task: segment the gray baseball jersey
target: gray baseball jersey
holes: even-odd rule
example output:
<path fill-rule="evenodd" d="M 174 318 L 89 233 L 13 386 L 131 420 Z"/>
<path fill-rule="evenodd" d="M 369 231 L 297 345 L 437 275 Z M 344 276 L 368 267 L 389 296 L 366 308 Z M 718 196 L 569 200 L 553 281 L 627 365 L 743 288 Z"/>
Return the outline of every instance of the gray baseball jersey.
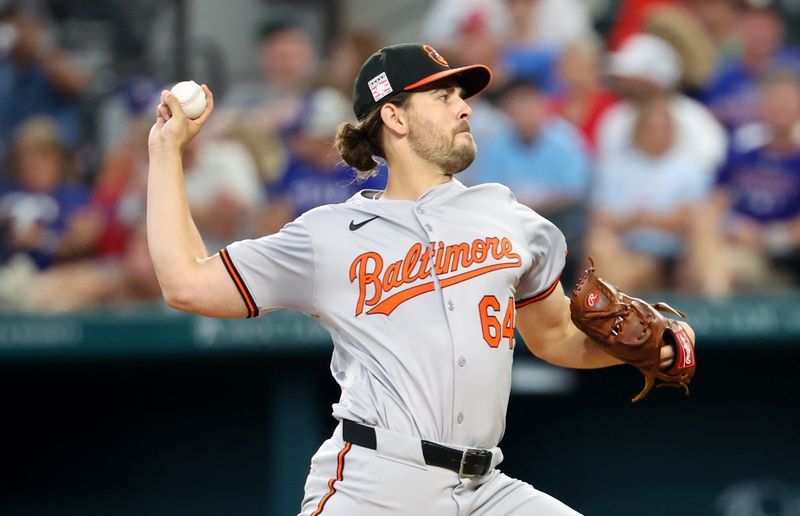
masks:
<path fill-rule="evenodd" d="M 563 235 L 553 224 L 515 200 L 509 189 L 499 184 L 489 184 L 468 188 L 455 180 L 427 191 L 416 201 L 375 199 L 375 192 L 362 191 L 344 203 L 311 210 L 273 235 L 235 243 L 219 252 L 252 317 L 281 307 L 304 311 L 330 331 L 334 344 L 331 371 L 342 390 L 340 401 L 332 407 L 334 415 L 401 434 L 453 445 L 494 448 L 503 435 L 511 381 L 515 309 L 547 296 L 555 288 L 565 262 L 566 246 Z"/>

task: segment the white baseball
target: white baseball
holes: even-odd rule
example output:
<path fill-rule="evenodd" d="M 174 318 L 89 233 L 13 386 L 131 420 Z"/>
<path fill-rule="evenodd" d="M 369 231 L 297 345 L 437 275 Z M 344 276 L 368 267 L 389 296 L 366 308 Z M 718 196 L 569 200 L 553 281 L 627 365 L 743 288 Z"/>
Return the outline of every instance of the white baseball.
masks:
<path fill-rule="evenodd" d="M 171 92 L 179 101 L 184 112 L 188 118 L 195 119 L 202 115 L 206 108 L 207 100 L 204 90 L 194 81 L 183 81 L 176 84 L 172 87 Z"/>

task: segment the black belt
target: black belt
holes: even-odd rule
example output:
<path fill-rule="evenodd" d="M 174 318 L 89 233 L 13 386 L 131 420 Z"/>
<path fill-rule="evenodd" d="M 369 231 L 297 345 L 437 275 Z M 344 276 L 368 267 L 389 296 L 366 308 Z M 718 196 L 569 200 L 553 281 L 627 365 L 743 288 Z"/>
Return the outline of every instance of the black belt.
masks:
<path fill-rule="evenodd" d="M 424 459 L 426 464 L 447 469 L 457 473 L 463 478 L 469 478 L 483 475 L 491 471 L 492 454 L 490 450 L 470 448 L 463 450 L 447 447 L 425 440 L 420 440 Z M 375 428 L 344 419 L 343 424 L 343 440 L 362 447 L 375 450 L 377 446 Z"/>

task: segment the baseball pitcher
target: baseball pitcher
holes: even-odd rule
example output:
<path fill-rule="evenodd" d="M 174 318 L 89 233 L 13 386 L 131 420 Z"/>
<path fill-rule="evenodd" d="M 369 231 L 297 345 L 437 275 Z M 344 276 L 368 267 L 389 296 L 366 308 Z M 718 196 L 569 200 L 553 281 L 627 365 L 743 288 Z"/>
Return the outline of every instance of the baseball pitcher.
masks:
<path fill-rule="evenodd" d="M 345 202 L 308 211 L 274 235 L 233 243 L 210 256 L 191 218 L 184 188 L 181 160 L 182 147 L 201 129 L 213 110 L 213 95 L 204 85 L 209 102 L 205 113 L 196 120 L 187 119 L 173 95 L 165 91 L 149 138 L 150 160 L 147 221 L 150 251 L 166 301 L 175 308 L 214 317 L 252 317 L 284 307 L 304 312 L 328 329 L 334 344 L 330 369 L 342 392 L 332 411 L 339 424 L 312 459 L 300 515 L 575 515 L 575 510 L 524 482 L 504 475 L 497 467 L 504 457 L 498 445 L 504 433 L 517 328 L 531 352 L 550 363 L 570 368 L 599 368 L 627 362 L 641 368 L 647 379 L 685 387 L 694 371 L 693 334 L 688 325 L 663 318 L 653 306 L 622 294 L 587 270 L 570 301 L 558 283 L 567 250 L 562 234 L 553 224 L 517 201 L 504 185 L 490 184 L 467 188 L 453 177 L 475 159 L 476 145 L 470 133 L 470 107 L 466 100 L 488 86 L 492 72 L 481 64 L 452 69 L 444 57 L 429 45 L 403 44 L 384 48 L 365 61 L 355 82 L 352 102 L 358 123 L 341 125 L 335 145 L 345 161 L 367 178 L 374 172 L 376 155 L 387 162 L 389 173 L 385 191 L 363 190 Z"/>

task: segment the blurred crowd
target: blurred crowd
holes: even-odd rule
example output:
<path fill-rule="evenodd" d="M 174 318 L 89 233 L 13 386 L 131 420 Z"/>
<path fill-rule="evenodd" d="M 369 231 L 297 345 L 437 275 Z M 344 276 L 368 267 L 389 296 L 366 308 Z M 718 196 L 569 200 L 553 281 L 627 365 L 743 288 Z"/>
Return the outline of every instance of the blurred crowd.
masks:
<path fill-rule="evenodd" d="M 510 187 L 520 201 L 557 223 L 567 238 L 570 252 L 564 280 L 568 288 L 590 255 L 606 278 L 628 291 L 676 290 L 717 298 L 748 290 L 769 290 L 800 287 L 800 51 L 787 44 L 785 20 L 770 0 L 618 0 L 611 25 L 600 28 L 583 0 L 434 0 L 421 26 L 419 40 L 435 46 L 453 66 L 483 62 L 494 70 L 490 88 L 472 101 L 471 128 L 479 150 L 477 160 L 458 177 L 465 183 L 500 182 Z M 160 299 L 160 290 L 148 257 L 145 224 L 147 137 L 162 84 L 142 70 L 131 73 L 117 98 L 124 110 L 122 132 L 101 142 L 98 159 L 88 159 L 80 153 L 86 137 L 85 97 L 98 78 L 84 58 L 59 46 L 58 25 L 22 2 L 0 1 L 0 307 L 48 312 Z M 275 10 L 257 31 L 259 81 L 238 83 L 216 99 L 215 115 L 185 153 L 186 189 L 194 217 L 211 253 L 230 241 L 273 233 L 304 211 L 323 204 L 342 202 L 362 188 L 383 188 L 386 170 L 361 184 L 330 146 L 339 123 L 353 120 L 350 96 L 360 62 L 385 43 L 377 33 L 342 29 L 325 48 L 320 48 L 300 11 Z"/>

